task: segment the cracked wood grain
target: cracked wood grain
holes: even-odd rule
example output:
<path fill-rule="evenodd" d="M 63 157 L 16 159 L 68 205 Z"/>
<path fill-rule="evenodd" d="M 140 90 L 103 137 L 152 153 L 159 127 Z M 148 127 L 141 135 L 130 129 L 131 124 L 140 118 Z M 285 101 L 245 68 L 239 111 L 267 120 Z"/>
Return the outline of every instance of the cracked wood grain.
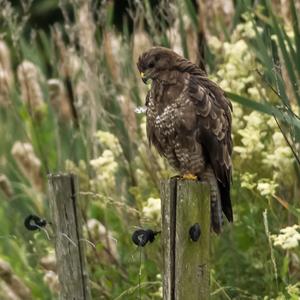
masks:
<path fill-rule="evenodd" d="M 162 234 L 164 267 L 163 284 L 163 300 L 205 300 L 209 299 L 210 292 L 209 285 L 209 256 L 210 234 L 210 209 L 209 188 L 205 183 L 180 180 L 175 178 L 161 182 L 162 220 Z M 199 241 L 193 242 L 189 236 L 189 228 L 196 223 L 200 223 L 201 235 Z"/>
<path fill-rule="evenodd" d="M 78 181 L 75 175 L 69 174 L 48 174 L 49 197 L 51 214 L 51 219 L 55 235 L 55 248 L 57 263 L 58 274 L 60 285 L 60 300 L 90 300 L 90 295 L 86 265 L 85 249 L 82 239 L 82 224 L 80 212 L 78 204 Z"/>

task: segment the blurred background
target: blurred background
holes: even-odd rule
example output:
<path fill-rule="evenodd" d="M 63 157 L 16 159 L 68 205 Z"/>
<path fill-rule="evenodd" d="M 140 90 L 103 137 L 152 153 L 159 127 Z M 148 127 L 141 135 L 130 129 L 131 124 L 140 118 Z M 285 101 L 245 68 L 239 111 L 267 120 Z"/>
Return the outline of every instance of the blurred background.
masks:
<path fill-rule="evenodd" d="M 207 71 L 209 77 L 223 88 L 233 103 L 234 166 L 232 196 L 235 222 L 226 226 L 222 236 L 212 235 L 211 264 L 211 299 L 300 299 L 300 228 L 299 224 L 300 210 L 299 200 L 300 190 L 300 122 L 299 118 L 300 98 L 300 55 L 299 0 L 223 1 L 193 0 L 153 1 L 30 0 L 16 1 L 0 0 L 0 284 L 0 298 L 6 300 L 57 299 L 59 290 L 53 244 L 44 231 L 30 232 L 24 226 L 24 219 L 31 213 L 49 220 L 49 211 L 47 191 L 47 174 L 51 172 L 72 172 L 80 177 L 80 205 L 84 220 L 84 237 L 95 244 L 96 248 L 86 246 L 93 299 L 137 299 L 140 290 L 143 299 L 162 299 L 162 251 L 159 237 L 140 252 L 131 241 L 131 233 L 139 227 L 159 230 L 161 225 L 159 190 L 159 181 L 175 174 L 154 151 L 149 149 L 145 131 L 144 101 L 147 89 L 140 79 L 136 66 L 138 56 L 153 45 L 165 46 L 188 58 Z M 51 237 L 51 225 L 47 229 Z"/>

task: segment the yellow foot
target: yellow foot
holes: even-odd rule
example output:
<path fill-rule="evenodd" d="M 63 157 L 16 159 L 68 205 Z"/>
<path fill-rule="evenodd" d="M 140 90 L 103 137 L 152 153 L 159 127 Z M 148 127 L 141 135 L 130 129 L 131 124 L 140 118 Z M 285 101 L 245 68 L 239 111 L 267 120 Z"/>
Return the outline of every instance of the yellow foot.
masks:
<path fill-rule="evenodd" d="M 183 179 L 188 180 L 197 180 L 198 179 L 197 176 L 194 175 L 190 173 L 186 173 L 188 174 L 184 174 L 182 177 Z"/>

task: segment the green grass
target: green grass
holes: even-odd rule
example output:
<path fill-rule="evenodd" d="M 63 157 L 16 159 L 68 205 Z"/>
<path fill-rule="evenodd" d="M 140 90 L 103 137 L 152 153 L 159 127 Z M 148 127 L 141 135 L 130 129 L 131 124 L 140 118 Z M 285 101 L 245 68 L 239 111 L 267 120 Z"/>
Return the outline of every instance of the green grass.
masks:
<path fill-rule="evenodd" d="M 81 185 L 81 207 L 85 220 L 95 218 L 104 225 L 108 233 L 97 240 L 97 251 L 88 250 L 88 259 L 94 299 L 137 299 L 140 267 L 142 299 L 160 299 L 161 250 L 160 239 L 143 249 L 141 267 L 139 260 L 139 252 L 131 241 L 131 234 L 138 227 L 160 229 L 160 221 L 144 210 L 150 197 L 159 198 L 159 180 L 172 174 L 167 165 L 154 151 L 149 150 L 144 130 L 145 124 L 144 115 L 135 113 L 133 108 L 144 105 L 146 89 L 136 71 L 137 53 L 142 53 L 146 44 L 133 38 L 138 34 L 150 43 L 174 47 L 174 38 L 170 38 L 170 28 L 176 33 L 176 46 L 186 57 L 195 57 L 198 50 L 188 42 L 199 32 L 198 19 L 201 14 L 195 10 L 190 0 L 175 2 L 173 19 L 165 16 L 164 1 L 156 7 L 151 7 L 151 1 L 142 2 L 130 12 L 134 15 L 133 34 L 125 17 L 121 33 L 116 31 L 113 24 L 114 7 L 111 3 L 100 5 L 96 14 L 82 16 L 84 10 L 74 3 L 61 8 L 71 18 L 46 30 L 32 28 L 24 13 L 12 10 L 3 21 L 1 33 L 10 53 L 13 78 L 6 100 L 10 105 L 0 105 L 0 173 L 5 174 L 11 184 L 13 195 L 9 198 L 0 188 L 0 258 L 10 263 L 12 270 L 30 290 L 34 299 L 57 299 L 56 295 L 43 280 L 46 271 L 40 264 L 40 259 L 53 250 L 53 241 L 49 241 L 43 232 L 32 233 L 25 230 L 23 222 L 28 213 L 36 213 L 49 220 L 46 172 L 72 171 L 79 176 Z M 278 234 L 280 228 L 299 223 L 299 167 L 298 163 L 300 129 L 299 114 L 300 42 L 299 23 L 294 1 L 290 1 L 291 22 L 283 22 L 278 11 L 269 1 L 262 1 L 260 6 L 252 7 L 249 1 L 238 1 L 229 24 L 221 28 L 209 19 L 205 19 L 207 66 L 210 75 L 221 84 L 224 79 L 228 80 L 227 96 L 235 102 L 233 129 L 235 146 L 247 152 L 234 151 L 234 178 L 232 192 L 235 220 L 233 226 L 225 225 L 225 232 L 219 237 L 212 236 L 212 257 L 211 288 L 212 299 L 279 299 L 294 299 L 300 295 L 294 287 L 299 280 L 299 247 L 287 250 L 272 246 L 270 238 L 266 235 L 263 214 L 267 210 L 269 234 Z M 33 113 L 36 109 L 27 104 L 34 99 L 22 99 L 22 87 L 17 75 L 19 66 L 23 60 L 30 60 L 43 75 L 35 82 L 42 93 L 43 110 Z M 60 98 L 67 105 L 73 104 L 73 113 L 63 119 L 53 104 L 53 95 L 46 82 L 52 78 L 59 79 L 65 89 Z M 26 163 L 27 152 L 20 161 L 11 151 L 16 140 L 32 144 L 35 157 L 41 162 L 38 174 L 32 174 L 33 162 Z M 247 44 L 252 66 L 243 61 L 235 66 L 236 76 L 226 68 L 235 63 L 235 55 L 228 52 L 241 41 Z M 120 150 L 106 140 L 95 136 L 98 131 L 110 132 L 117 140 Z M 248 23 L 253 24 L 254 35 L 246 38 L 239 30 Z M 108 236 L 112 236 L 117 251 L 104 254 Z M 34 14 L 56 5 L 54 1 L 34 8 Z M 221 25 L 229 21 L 221 10 L 214 10 Z M 264 193 L 265 184 L 276 183 L 276 193 Z M 218 51 L 209 43 L 212 36 L 219 39 L 221 47 Z M 250 88 L 256 88 L 263 97 L 252 98 Z M 233 88 L 242 81 L 246 82 L 240 90 Z M 89 161 L 98 159 L 99 167 L 94 167 Z M 281 131 L 289 144 L 277 136 Z M 255 146 L 248 141 L 258 135 Z M 0 53 L 0 70 L 4 67 Z M 218 75 L 220 71 L 225 72 L 224 78 Z M 278 275 L 276 279 L 274 268 L 275 262 Z M 249 172 L 253 180 L 246 177 Z M 273 119 L 278 120 L 279 128 Z M 23 162 L 24 170 L 19 167 Z"/>

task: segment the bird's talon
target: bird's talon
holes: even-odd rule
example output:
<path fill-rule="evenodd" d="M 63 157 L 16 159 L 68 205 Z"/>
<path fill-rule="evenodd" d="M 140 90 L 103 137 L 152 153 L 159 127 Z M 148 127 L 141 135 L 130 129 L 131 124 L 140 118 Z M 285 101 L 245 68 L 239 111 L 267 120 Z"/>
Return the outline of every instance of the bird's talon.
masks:
<path fill-rule="evenodd" d="M 186 174 L 185 174 L 181 177 L 185 180 L 197 180 L 198 179 L 197 176 L 194 175 L 190 173 Z"/>

